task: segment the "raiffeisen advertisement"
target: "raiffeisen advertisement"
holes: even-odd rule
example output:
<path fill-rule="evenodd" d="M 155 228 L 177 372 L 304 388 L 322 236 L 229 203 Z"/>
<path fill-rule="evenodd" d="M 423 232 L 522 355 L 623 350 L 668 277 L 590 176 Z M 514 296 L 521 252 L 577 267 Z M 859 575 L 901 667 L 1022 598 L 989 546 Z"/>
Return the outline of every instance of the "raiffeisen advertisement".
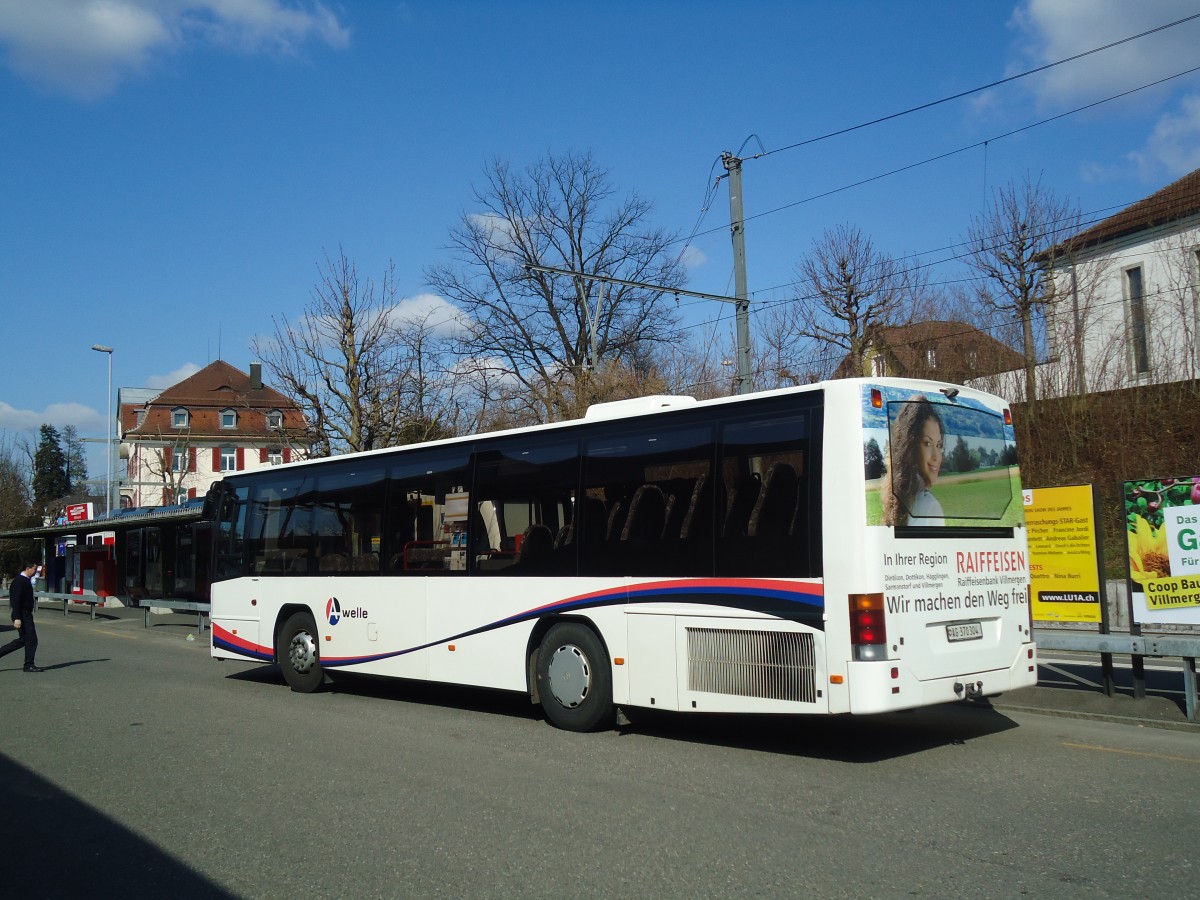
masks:
<path fill-rule="evenodd" d="M 1024 615 L 1029 599 L 1029 567 L 1015 437 L 1011 423 L 1006 423 L 1003 409 L 978 398 L 868 384 L 862 393 L 867 524 L 883 561 L 886 601 L 889 614 L 916 615 L 925 623 L 947 622 L 946 640 L 952 643 L 986 636 L 988 624 L 1015 607 Z M 967 621 L 963 629 L 949 623 Z"/>
<path fill-rule="evenodd" d="M 1200 476 L 1184 476 L 1133 481 L 1124 483 L 1124 492 L 1131 591 L 1130 599 L 1133 621 L 1140 623 L 1200 625 Z"/>

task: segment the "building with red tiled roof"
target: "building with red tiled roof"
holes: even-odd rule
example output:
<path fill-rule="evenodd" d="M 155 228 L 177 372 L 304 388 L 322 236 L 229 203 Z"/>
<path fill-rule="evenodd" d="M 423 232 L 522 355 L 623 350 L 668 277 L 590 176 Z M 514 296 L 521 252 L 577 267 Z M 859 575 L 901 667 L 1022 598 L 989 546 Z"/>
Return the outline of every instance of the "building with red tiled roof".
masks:
<path fill-rule="evenodd" d="M 263 384 L 260 364 L 252 364 L 248 374 L 219 359 L 180 382 L 154 395 L 143 389 L 122 389 L 119 407 L 122 458 L 127 462 L 126 475 L 121 484 L 121 506 L 134 507 L 168 505 L 203 496 L 212 482 L 225 473 L 280 464 L 304 457 L 305 418 L 282 393 Z"/>
<path fill-rule="evenodd" d="M 838 368 L 836 377 L 882 377 L 886 376 L 924 378 L 957 383 L 1023 367 L 1023 357 L 1011 348 L 971 325 L 956 321 L 923 321 L 905 325 L 881 328 L 865 353 L 863 372 L 854 371 L 847 357 Z"/>
<path fill-rule="evenodd" d="M 1114 215 L 1083 230 L 1045 254 L 1055 283 L 1055 299 L 1047 313 L 1047 329 L 1052 362 L 1041 368 L 1038 379 L 1047 383 L 1044 395 L 1093 392 L 1197 378 L 1200 367 L 1200 170 L 1196 170 Z"/>

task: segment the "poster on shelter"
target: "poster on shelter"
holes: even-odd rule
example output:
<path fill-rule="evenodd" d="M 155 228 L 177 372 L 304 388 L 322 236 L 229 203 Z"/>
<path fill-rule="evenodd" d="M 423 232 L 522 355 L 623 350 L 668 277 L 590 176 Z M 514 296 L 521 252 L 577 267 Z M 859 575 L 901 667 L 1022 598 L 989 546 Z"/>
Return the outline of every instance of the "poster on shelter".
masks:
<path fill-rule="evenodd" d="M 1132 616 L 1136 623 L 1200 625 L 1200 476 L 1133 480 L 1124 484 L 1123 496 L 1125 510 Z"/>
<path fill-rule="evenodd" d="M 1102 622 L 1102 614 L 1093 490 L 1091 484 L 1057 487 L 1024 489 L 1023 496 L 1029 551 L 1033 618 L 1040 621 Z"/>

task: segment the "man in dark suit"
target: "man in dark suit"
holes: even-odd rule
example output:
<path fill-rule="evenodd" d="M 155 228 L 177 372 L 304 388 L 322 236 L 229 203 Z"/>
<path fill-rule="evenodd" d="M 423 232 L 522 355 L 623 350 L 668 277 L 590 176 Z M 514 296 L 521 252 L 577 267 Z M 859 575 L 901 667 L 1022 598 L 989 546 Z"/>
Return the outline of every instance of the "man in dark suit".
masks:
<path fill-rule="evenodd" d="M 13 623 L 19 633 L 17 638 L 0 648 L 0 658 L 24 647 L 24 672 L 43 672 L 42 668 L 35 665 L 35 658 L 38 642 L 34 618 L 36 600 L 32 581 L 32 577 L 38 567 L 35 561 L 27 561 L 23 569 L 15 577 L 10 588 L 10 606 Z"/>

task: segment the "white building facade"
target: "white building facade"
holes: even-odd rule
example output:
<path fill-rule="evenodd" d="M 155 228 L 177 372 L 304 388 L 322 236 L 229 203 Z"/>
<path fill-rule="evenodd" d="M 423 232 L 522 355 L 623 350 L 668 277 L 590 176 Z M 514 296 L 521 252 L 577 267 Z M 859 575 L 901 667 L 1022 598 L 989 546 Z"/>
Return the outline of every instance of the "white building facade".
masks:
<path fill-rule="evenodd" d="M 1047 314 L 1047 334 L 1052 361 L 1038 382 L 1046 381 L 1046 396 L 1095 392 L 1194 379 L 1200 372 L 1200 176 L 1200 169 L 1056 247 L 1053 268 L 1056 297 Z"/>

